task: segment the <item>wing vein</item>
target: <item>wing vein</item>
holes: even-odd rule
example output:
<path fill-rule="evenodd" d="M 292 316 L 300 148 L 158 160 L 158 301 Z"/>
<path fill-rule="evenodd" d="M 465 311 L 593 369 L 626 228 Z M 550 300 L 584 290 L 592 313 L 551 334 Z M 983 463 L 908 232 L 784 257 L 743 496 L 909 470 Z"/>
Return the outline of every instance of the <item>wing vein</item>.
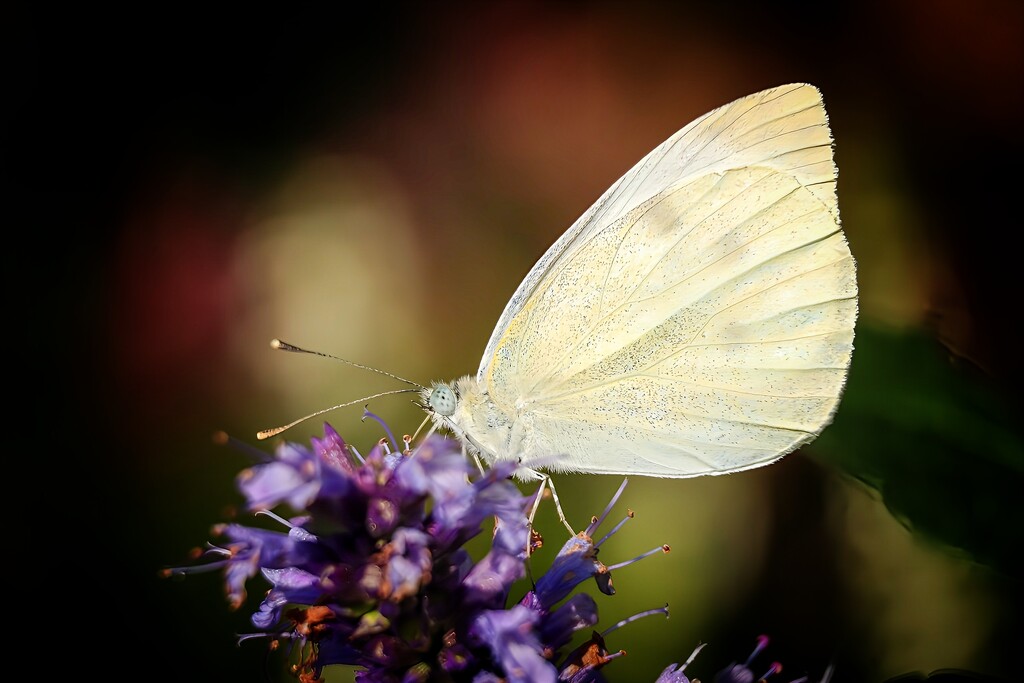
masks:
<path fill-rule="evenodd" d="M 552 403 L 569 396 L 573 396 L 616 383 L 625 379 L 638 376 L 643 376 L 661 379 L 668 381 L 674 381 L 675 379 L 650 374 L 645 372 L 655 365 L 671 358 L 688 349 L 713 347 L 717 346 L 750 345 L 769 343 L 782 343 L 835 335 L 836 331 L 825 332 L 782 339 L 778 339 L 771 342 L 721 342 L 702 344 L 688 344 L 675 353 L 660 359 L 655 363 L 633 372 L 612 377 L 608 379 L 572 389 L 564 392 L 548 395 L 543 398 L 543 403 Z M 844 366 L 815 366 L 803 368 L 758 368 L 764 370 L 809 371 L 837 369 Z"/>
<path fill-rule="evenodd" d="M 824 269 L 849 258 L 849 256 L 843 256 L 838 259 L 809 270 L 800 272 L 773 283 L 769 286 L 752 293 L 712 314 L 684 347 L 690 346 L 694 338 L 706 329 L 712 321 L 723 313 L 749 300 L 796 278 Z M 762 265 L 792 252 L 820 242 L 837 233 L 833 232 L 829 235 L 776 255 L 757 265 Z"/>
<path fill-rule="evenodd" d="M 633 289 L 623 302 L 603 315 L 599 315 L 584 333 L 579 335 L 576 342 L 562 353 L 557 362 L 551 364 L 551 372 L 560 367 L 563 361 L 582 346 L 590 337 L 594 330 L 601 324 L 605 322 L 615 314 L 629 304 L 638 303 L 656 298 L 659 294 L 654 294 L 649 297 L 633 300 L 632 296 L 650 276 L 671 250 L 678 246 L 686 237 L 689 233 L 679 238 L 670 249 L 666 250 L 662 256 L 656 260 L 642 280 Z M 745 245 L 741 244 L 734 249 L 702 267 L 688 276 L 674 283 L 673 286 L 684 284 L 726 258 L 742 249 Z M 731 203 L 741 197 L 743 193 L 756 186 L 763 178 L 759 180 L 703 218 L 692 229 L 698 228 Z M 800 188 L 795 188 L 771 204 L 760 208 L 743 220 L 746 222 L 764 213 Z M 770 234 L 789 225 L 793 222 L 813 213 L 813 211 L 809 211 L 773 228 L 762 236 Z M 754 264 L 740 275 L 744 274 L 765 263 L 779 256 L 784 255 L 789 251 L 774 255 L 772 258 Z M 540 384 L 550 377 L 550 373 L 537 378 L 536 384 Z M 795 249 L 803 248 L 815 242 L 811 242 L 797 247 Z M 605 282 L 607 285 L 607 274 Z M 604 296 L 602 291 L 602 301 Z"/>
<path fill-rule="evenodd" d="M 746 116 L 756 111 L 759 107 L 775 101 L 798 90 L 799 86 L 780 93 L 769 99 L 763 99 L 757 104 L 744 111 L 730 121 L 705 142 L 705 144 L 693 154 L 691 158 L 697 157 L 723 134 L 730 129 Z M 787 117 L 790 113 L 783 115 L 770 120 L 760 125 L 766 125 Z M 728 156 L 734 156 L 737 152 L 744 151 L 750 147 L 739 150 L 734 150 Z M 725 113 L 720 111 L 720 116 Z"/>

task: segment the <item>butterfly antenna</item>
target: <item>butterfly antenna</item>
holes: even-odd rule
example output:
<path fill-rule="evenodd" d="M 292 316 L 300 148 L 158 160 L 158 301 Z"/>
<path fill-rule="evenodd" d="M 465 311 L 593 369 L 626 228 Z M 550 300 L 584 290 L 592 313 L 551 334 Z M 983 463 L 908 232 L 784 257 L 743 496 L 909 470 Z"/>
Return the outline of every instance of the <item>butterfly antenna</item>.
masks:
<path fill-rule="evenodd" d="M 426 388 L 417 383 L 388 372 L 341 358 L 327 353 L 305 349 L 291 344 L 275 338 L 271 340 L 270 344 L 273 349 L 297 353 L 304 353 L 318 356 L 334 360 L 362 369 L 384 375 L 402 382 L 416 387 L 421 390 Z M 333 410 L 332 407 L 326 410 Z"/>
<path fill-rule="evenodd" d="M 404 393 L 416 392 L 419 389 L 401 389 L 397 390 L 392 390 L 379 393 L 352 401 L 320 410 L 300 418 L 288 424 L 278 427 L 261 431 L 257 433 L 257 439 L 262 440 L 275 436 L 294 426 L 314 417 L 318 416 L 336 409 L 350 406 L 383 396 Z"/>

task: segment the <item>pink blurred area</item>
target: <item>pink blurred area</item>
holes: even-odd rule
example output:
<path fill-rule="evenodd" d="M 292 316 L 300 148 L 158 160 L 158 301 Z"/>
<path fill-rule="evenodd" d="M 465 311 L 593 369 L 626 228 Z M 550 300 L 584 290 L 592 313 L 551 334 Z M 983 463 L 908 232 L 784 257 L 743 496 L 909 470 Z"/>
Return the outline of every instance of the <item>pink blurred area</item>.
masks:
<path fill-rule="evenodd" d="M 123 538 L 146 539 L 126 568 L 128 589 L 150 611 L 144 637 L 126 633 L 132 666 L 211 680 L 279 680 L 261 653 L 232 647 L 232 634 L 247 627 L 243 614 L 230 614 L 214 581 L 156 582 L 157 569 L 183 560 L 238 500 L 231 478 L 247 461 L 209 442 L 219 428 L 255 444 L 254 432 L 337 403 L 393 388 L 386 379 L 319 359 L 276 354 L 266 344 L 273 336 L 425 382 L 474 372 L 491 329 L 526 270 L 598 195 L 650 149 L 694 118 L 737 97 L 780 84 L 805 80 L 822 88 L 836 142 L 841 213 L 859 268 L 862 320 L 890 328 L 927 329 L 960 359 L 1008 387 L 1021 378 L 1014 311 L 1020 294 L 1017 247 L 1000 236 L 1020 224 L 1010 179 L 1020 150 L 1024 24 L 1021 3 L 990 0 L 978 3 L 658 3 L 430 3 L 330 11 L 302 8 L 188 14 L 179 8 L 160 18 L 83 9 L 57 17 L 26 10 L 17 66 L 22 91 L 7 127 L 15 180 L 37 253 L 47 253 L 32 317 L 48 351 L 80 336 L 80 353 L 61 374 L 72 432 L 105 441 L 80 467 L 117 531 L 96 524 L 106 555 L 121 557 Z M 705 637 L 740 646 L 758 635 L 750 609 L 764 609 L 788 628 L 792 654 L 820 673 L 841 643 L 855 673 L 873 681 L 944 662 L 1001 673 L 1010 661 L 990 593 L 970 582 L 973 568 L 932 558 L 890 528 L 857 539 L 857 548 L 892 542 L 895 568 L 913 566 L 903 585 L 936 587 L 879 619 L 894 626 L 885 632 L 836 585 L 848 555 L 813 559 L 814 579 L 785 596 L 759 596 L 757 572 L 780 561 L 767 540 L 775 527 L 791 530 L 791 554 L 808 553 L 828 535 L 798 508 L 810 500 L 824 519 L 832 477 L 793 457 L 775 469 L 678 496 L 666 484 L 634 485 L 653 525 L 691 538 L 650 537 L 650 543 L 704 543 L 679 552 L 689 563 L 634 583 L 616 577 L 623 598 L 642 586 L 647 609 L 669 594 L 682 603 L 669 624 L 622 634 L 631 656 L 608 671 L 610 681 L 649 680 Z M 326 416 L 348 440 L 367 446 L 380 436 L 355 407 Z M 605 498 L 591 492 L 619 482 L 585 480 L 565 484 L 569 508 L 583 519 Z M 422 415 L 404 398 L 372 401 L 398 433 L 415 431 Z M 922 608 L 942 603 L 937 624 L 967 618 L 966 634 L 915 636 Z M 99 580 L 110 600 L 125 600 L 115 577 Z M 853 519 L 884 525 L 859 498 Z M 966 583 L 980 595 L 974 603 L 950 599 Z M 315 419 L 292 432 L 299 441 L 320 429 Z M 691 503 L 699 507 L 656 512 L 652 505 Z M 886 579 L 875 563 L 859 576 Z M 693 574 L 693 594 L 679 587 Z M 725 645 L 707 656 L 729 658 Z"/>
<path fill-rule="evenodd" d="M 127 216 L 111 261 L 109 276 L 113 312 L 108 337 L 111 341 L 115 379 L 126 395 L 144 395 L 153 412 L 161 412 L 182 404 L 182 396 L 192 392 L 197 373 L 215 379 L 220 375 L 209 372 L 225 362 L 229 347 L 226 340 L 232 332 L 233 314 L 242 298 L 230 267 L 237 232 L 243 229 L 240 203 L 223 184 L 225 179 L 216 177 L 210 185 L 192 177 L 147 189 Z M 214 382 L 206 388 L 227 398 L 229 394 Z"/>

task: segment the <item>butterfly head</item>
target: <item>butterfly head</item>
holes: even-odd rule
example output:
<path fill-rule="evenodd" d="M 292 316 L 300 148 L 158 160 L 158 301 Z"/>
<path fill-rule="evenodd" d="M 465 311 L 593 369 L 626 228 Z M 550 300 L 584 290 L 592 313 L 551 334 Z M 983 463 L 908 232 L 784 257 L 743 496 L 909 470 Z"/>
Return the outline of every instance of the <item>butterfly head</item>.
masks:
<path fill-rule="evenodd" d="M 424 407 L 430 412 L 445 417 L 451 417 L 455 412 L 457 408 L 459 400 L 459 393 L 453 385 L 438 383 L 422 393 L 425 400 Z"/>
<path fill-rule="evenodd" d="M 421 399 L 420 406 L 428 415 L 428 420 L 432 421 L 435 429 L 439 429 L 451 432 L 464 442 L 473 440 L 465 434 L 458 412 L 462 406 L 463 393 L 459 388 L 459 382 L 442 383 L 437 382 L 422 390 L 420 394 Z"/>

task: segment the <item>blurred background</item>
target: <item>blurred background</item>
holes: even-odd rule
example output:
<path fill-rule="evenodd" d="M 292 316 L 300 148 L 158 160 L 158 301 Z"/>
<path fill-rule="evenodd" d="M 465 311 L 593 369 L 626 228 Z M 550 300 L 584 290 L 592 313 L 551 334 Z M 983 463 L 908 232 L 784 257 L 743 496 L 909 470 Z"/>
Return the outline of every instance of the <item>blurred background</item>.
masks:
<path fill-rule="evenodd" d="M 53 576 L 17 582 L 37 613 L 62 616 L 76 634 L 61 650 L 90 649 L 71 669 L 158 680 L 288 681 L 282 658 L 256 641 L 235 647 L 235 634 L 250 630 L 246 612 L 230 612 L 217 575 L 160 580 L 159 569 L 182 563 L 240 503 L 232 478 L 249 461 L 210 440 L 218 429 L 255 444 L 255 433 L 325 407 L 396 387 L 390 380 L 322 359 L 271 351 L 273 336 L 424 382 L 472 373 L 509 295 L 545 249 L 625 170 L 679 127 L 715 107 L 764 88 L 800 80 L 821 87 L 835 137 L 841 217 L 860 271 L 861 311 L 850 381 L 835 422 L 816 443 L 768 468 L 726 477 L 676 481 L 633 479 L 613 519 L 630 507 L 638 514 L 602 551 L 609 564 L 667 542 L 674 551 L 615 572 L 617 596 L 597 595 L 602 625 L 668 602 L 672 618 L 648 617 L 616 632 L 608 646 L 629 652 L 605 671 L 610 681 L 650 681 L 701 642 L 710 643 L 687 672 L 704 679 L 750 650 L 759 633 L 773 638 L 760 663 L 783 662 L 782 682 L 836 668 L 833 681 L 880 681 L 950 669 L 1009 679 L 1020 672 L 1022 505 L 1019 216 L 1024 24 L 1022 4 L 1009 0 L 846 3 L 422 3 L 326 10 L 311 7 L 9 10 L 5 29 L 10 50 L 2 128 L 13 314 L 37 367 L 12 370 L 34 377 L 31 431 L 15 457 L 29 476 L 13 476 L 12 495 L 27 495 L 37 547 L 28 562 Z M 578 528 L 604 507 L 620 480 L 580 475 L 555 478 L 567 513 Z M 348 441 L 367 451 L 382 434 L 354 406 L 325 416 Z M 414 432 L 423 417 L 405 396 L 376 399 L 369 404 L 398 434 Z M 564 534 L 549 508 L 540 518 L 549 563 Z M 320 433 L 315 419 L 287 433 L 295 441 Z"/>

